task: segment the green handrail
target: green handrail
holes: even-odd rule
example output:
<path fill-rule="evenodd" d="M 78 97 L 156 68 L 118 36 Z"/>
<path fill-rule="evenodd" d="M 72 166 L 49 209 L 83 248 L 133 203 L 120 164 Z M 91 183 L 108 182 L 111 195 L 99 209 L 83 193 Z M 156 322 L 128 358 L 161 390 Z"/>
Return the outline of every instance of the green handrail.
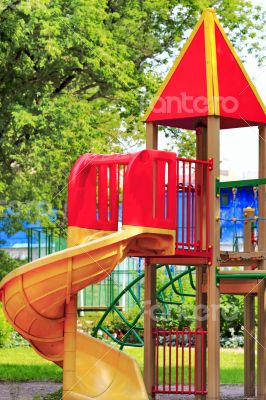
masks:
<path fill-rule="evenodd" d="M 229 278 L 235 279 L 233 278 L 242 279 L 261 279 L 266 278 L 266 274 L 265 272 L 263 273 L 257 272 L 259 273 L 247 273 L 249 272 L 243 273 L 237 273 L 237 272 L 235 273 L 226 274 L 218 273 L 216 275 L 218 279 L 231 279 Z"/>

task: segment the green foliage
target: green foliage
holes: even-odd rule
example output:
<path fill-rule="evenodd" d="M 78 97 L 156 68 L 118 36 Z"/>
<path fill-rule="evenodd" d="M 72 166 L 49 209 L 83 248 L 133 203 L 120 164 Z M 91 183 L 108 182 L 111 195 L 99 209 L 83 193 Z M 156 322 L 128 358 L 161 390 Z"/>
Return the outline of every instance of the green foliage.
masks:
<path fill-rule="evenodd" d="M 230 337 L 236 335 L 243 335 L 244 317 L 244 305 L 243 296 L 229 295 L 221 295 L 221 337 Z"/>
<path fill-rule="evenodd" d="M 33 400 L 61 400 L 62 398 L 62 389 L 60 389 L 60 390 L 50 394 L 45 395 L 40 397 L 41 396 L 35 396 Z"/>
<path fill-rule="evenodd" d="M 0 307 L 0 347 L 15 347 L 29 345 L 18 333 L 14 331 L 10 324 L 7 321 L 4 315 L 1 304 Z M 16 260 L 12 258 L 4 251 L 0 249 L 0 281 L 10 272 L 21 265 L 22 262 L 20 260 Z"/>
<path fill-rule="evenodd" d="M 6 345 L 10 340 L 13 330 L 11 326 L 7 321 L 3 313 L 2 306 L 0 306 L 0 348 L 3 347 L 7 346 Z"/>
<path fill-rule="evenodd" d="M 4 278 L 5 274 L 6 275 L 13 270 L 21 265 L 22 262 L 19 260 L 14 259 L 9 256 L 5 251 L 1 250 L 0 251 L 0 280 Z"/>
<path fill-rule="evenodd" d="M 80 317 L 79 315 L 78 320 L 78 330 L 82 332 L 87 334 L 91 334 L 92 331 L 95 326 L 96 326 L 102 315 L 102 313 L 100 312 L 94 312 L 88 313 L 86 312 L 84 316 Z"/>
<path fill-rule="evenodd" d="M 57 220 L 65 224 L 67 177 L 75 159 L 81 154 L 87 152 L 127 151 L 144 139 L 144 129 L 139 117 L 157 89 L 162 77 L 156 71 L 159 65 L 167 64 L 175 49 L 181 45 L 198 18 L 204 7 L 211 6 L 215 7 L 231 38 L 239 47 L 258 55 L 259 45 L 263 31 L 264 13 L 249 0 L 192 0 L 146 0 L 142 1 L 96 0 L 57 0 L 50 2 L 46 0 L 2 0 L 0 7 L 0 109 L 1 113 L 0 130 L 0 166 L 1 182 L 0 186 L 1 212 L 10 207 L 13 213 L 8 227 L 9 231 L 21 229 L 20 220 L 34 222 L 39 219 L 47 226 L 52 223 L 47 218 L 53 207 L 58 210 Z"/>
<path fill-rule="evenodd" d="M 195 328 L 195 307 L 194 302 L 189 304 L 189 302 L 179 306 L 171 306 L 169 314 L 164 316 L 165 315 L 159 316 L 157 323 L 158 327 L 166 329 L 175 328 L 182 329 L 188 327 L 192 330 Z"/>
<path fill-rule="evenodd" d="M 167 149 L 172 151 L 176 150 L 179 157 L 195 158 L 196 154 L 196 139 L 195 132 L 181 129 L 173 128 L 166 128 L 163 130 L 168 143 L 166 145 Z"/>
<path fill-rule="evenodd" d="M 0 348 L 12 348 L 24 346 L 29 346 L 29 343 L 18 333 L 17 333 L 7 321 L 3 312 L 2 305 L 0 305 Z"/>

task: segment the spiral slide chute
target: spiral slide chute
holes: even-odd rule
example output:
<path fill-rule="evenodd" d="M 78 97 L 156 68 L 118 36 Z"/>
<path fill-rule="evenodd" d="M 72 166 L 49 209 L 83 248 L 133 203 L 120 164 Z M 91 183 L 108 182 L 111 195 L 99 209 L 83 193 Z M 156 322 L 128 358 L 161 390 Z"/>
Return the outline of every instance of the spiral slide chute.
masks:
<path fill-rule="evenodd" d="M 81 244 L 32 262 L 10 273 L 0 284 L 1 298 L 7 319 L 22 336 L 29 341 L 35 350 L 43 357 L 65 368 L 65 357 L 71 356 L 72 351 L 75 355 L 75 360 L 71 364 L 70 383 L 64 399 L 99 399 L 104 400 L 147 399 L 147 395 L 143 384 L 141 375 L 135 361 L 130 357 L 98 340 L 76 332 L 76 343 L 72 343 L 73 349 L 64 349 L 64 336 L 67 330 L 67 326 L 65 322 L 65 305 L 80 290 L 88 285 L 96 283 L 105 278 L 124 257 L 130 253 L 131 245 L 136 252 L 136 242 L 145 251 L 151 253 L 152 248 L 169 252 L 173 243 L 173 238 L 169 232 L 162 230 L 161 234 L 154 233 L 155 229 L 132 227 L 128 227 L 119 232 L 112 233 L 88 243 Z M 64 371 L 66 377 L 69 371 Z"/>

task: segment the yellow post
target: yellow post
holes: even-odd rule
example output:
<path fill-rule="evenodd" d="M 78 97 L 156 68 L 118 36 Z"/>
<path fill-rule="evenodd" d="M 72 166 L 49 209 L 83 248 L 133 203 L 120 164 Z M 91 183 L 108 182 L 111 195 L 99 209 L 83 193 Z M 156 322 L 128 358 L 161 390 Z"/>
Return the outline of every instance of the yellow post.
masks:
<path fill-rule="evenodd" d="M 65 305 L 65 311 L 64 334 L 64 350 L 63 373 L 63 396 L 64 400 L 68 400 L 70 398 L 70 394 L 74 387 L 76 383 L 76 343 L 77 321 L 77 295 L 73 295 L 71 298 L 69 303 Z"/>
<path fill-rule="evenodd" d="M 245 398 L 250 398 L 255 397 L 255 309 L 254 294 L 247 294 L 244 299 L 244 394 Z M 255 210 L 249 207 L 244 209 L 244 251 L 249 253 L 253 250 L 252 247 L 252 219 L 254 219 L 254 214 Z M 250 270 L 250 267 L 245 267 L 245 269 Z"/>
<path fill-rule="evenodd" d="M 64 333 L 64 350 L 63 373 L 63 399 L 66 400 L 71 399 L 71 391 L 73 390 L 76 383 L 76 344 L 77 322 L 77 294 L 72 295 L 71 291 L 72 279 L 72 257 L 68 262 L 67 286 L 66 299 L 65 310 Z M 74 237 L 72 233 L 68 231 L 68 247 L 76 246 L 76 236 Z"/>

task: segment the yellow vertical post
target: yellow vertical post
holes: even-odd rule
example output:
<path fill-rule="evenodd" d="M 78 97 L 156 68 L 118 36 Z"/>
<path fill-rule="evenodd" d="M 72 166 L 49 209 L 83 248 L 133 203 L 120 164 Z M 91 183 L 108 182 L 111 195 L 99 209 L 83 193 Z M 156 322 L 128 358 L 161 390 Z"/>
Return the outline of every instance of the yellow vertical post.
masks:
<path fill-rule="evenodd" d="M 71 257 L 68 262 L 67 284 L 67 288 L 65 310 L 64 333 L 64 349 L 63 372 L 63 396 L 64 400 L 68 400 L 71 396 L 71 392 L 74 388 L 76 381 L 76 343 L 77 321 L 77 294 L 71 295 L 72 275 L 72 263 L 73 261 Z M 68 247 L 76 246 L 76 236 L 74 239 L 73 235 L 69 234 L 68 237 Z"/>
<path fill-rule="evenodd" d="M 254 294 L 247 294 L 244 299 L 244 394 L 245 398 L 250 398 L 255 397 L 255 309 Z M 250 253 L 252 250 L 252 219 L 254 219 L 254 209 L 249 207 L 244 209 L 244 252 Z M 245 267 L 248 271 L 251 267 Z"/>
<path fill-rule="evenodd" d="M 154 306 L 156 305 L 156 268 L 150 264 L 149 260 L 146 258 L 145 265 L 144 288 L 144 361 L 144 380 L 147 392 L 150 397 L 152 394 L 152 389 L 155 383 L 155 340 L 153 336 L 153 330 L 155 326 L 155 321 L 153 317 Z M 152 123 L 146 123 L 146 147 L 149 149 L 157 149 L 158 145 L 158 127 Z"/>
<path fill-rule="evenodd" d="M 216 282 L 216 267 L 219 267 L 220 253 L 220 226 L 219 222 L 220 206 L 220 200 L 216 194 L 216 182 L 220 175 L 220 124 L 220 118 L 212 116 L 208 117 L 207 136 L 207 154 L 209 159 L 213 159 L 213 168 L 210 172 L 209 185 L 209 240 L 212 247 L 212 261 L 207 268 L 207 281 L 208 303 L 208 369 L 207 373 L 208 389 L 208 400 L 216 400 L 220 399 L 220 307 L 220 296 L 219 289 Z"/>
<path fill-rule="evenodd" d="M 266 400 L 266 290 L 265 279 L 263 279 L 258 286 L 258 349 L 257 372 L 257 400 Z M 266 126 L 264 125 L 259 127 L 259 178 L 266 178 Z M 266 251 L 266 221 L 259 221 L 258 226 L 258 247 L 259 251 Z M 259 190 L 259 218 L 266 218 L 266 185 L 260 185 Z M 261 261 L 258 266 L 259 269 L 264 270 L 266 269 L 266 261 Z"/>
<path fill-rule="evenodd" d="M 64 334 L 64 350 L 63 373 L 63 396 L 64 400 L 68 400 L 71 392 L 74 388 L 76 381 L 76 343 L 77 321 L 77 295 L 72 295 L 72 296 L 68 304 L 65 305 L 65 311 Z"/>
<path fill-rule="evenodd" d="M 201 327 L 205 330 L 207 330 L 207 312 L 207 294 L 203 293 L 202 289 L 204 274 L 206 271 L 206 265 L 201 265 L 196 267 L 196 326 L 197 328 Z M 204 346 L 202 346 L 202 342 L 201 335 L 197 335 L 196 338 L 195 353 L 196 351 L 195 364 L 195 382 L 196 390 L 199 391 L 203 388 L 206 389 L 206 342 Z M 201 128 L 196 131 L 196 158 L 199 160 L 207 160 L 207 144 L 206 140 L 207 136 L 207 131 L 205 128 Z M 206 227 L 206 218 L 203 218 L 203 227 L 198 226 L 197 238 L 199 235 L 199 230 L 202 229 L 203 233 L 202 237 L 205 237 Z M 203 395 L 197 395 L 196 397 L 198 400 L 203 399 L 207 396 Z M 206 193 L 206 180 L 202 189 L 205 195 Z M 201 211 L 198 206 L 198 216 L 197 220 L 200 221 L 200 213 Z M 202 380 L 203 376 L 205 377 L 203 383 Z M 202 356 L 204 360 L 204 363 L 202 363 Z M 201 176 L 198 174 L 198 178 Z"/>

